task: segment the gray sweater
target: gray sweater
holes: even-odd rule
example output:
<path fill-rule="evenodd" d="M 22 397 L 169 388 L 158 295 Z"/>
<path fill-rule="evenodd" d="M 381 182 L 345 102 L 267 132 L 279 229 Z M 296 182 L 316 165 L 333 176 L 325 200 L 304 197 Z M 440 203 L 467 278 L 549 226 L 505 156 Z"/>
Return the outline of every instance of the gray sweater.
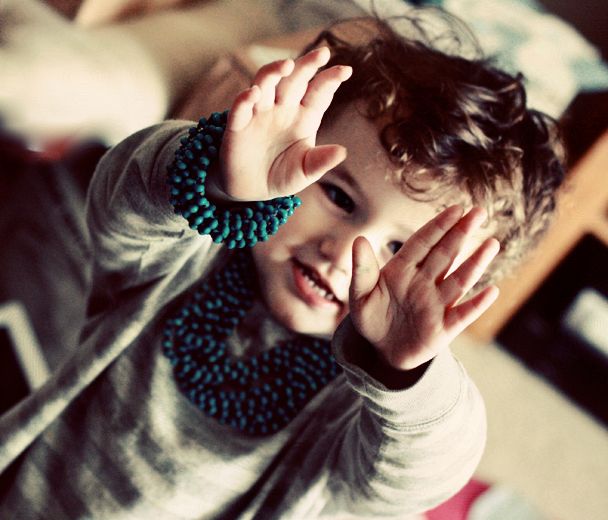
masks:
<path fill-rule="evenodd" d="M 485 438 L 485 414 L 480 394 L 450 351 L 440 352 L 417 383 L 404 390 L 390 390 L 369 375 L 358 360 L 361 349 L 368 348 L 346 319 L 333 337 L 333 350 L 344 372 L 319 392 L 283 430 L 265 437 L 249 437 L 204 415 L 177 389 L 168 360 L 162 355 L 161 334 L 167 315 L 186 298 L 189 288 L 226 259 L 228 250 L 189 229 L 184 219 L 174 214 L 168 200 L 165 170 L 190 123 L 173 121 L 141 131 L 110 150 L 101 161 L 90 185 L 87 213 L 94 257 L 93 280 L 81 344 L 73 355 L 41 389 L 0 418 L 0 471 L 23 453 L 17 479 L 0 506 L 0 517 L 29 520 L 92 519 L 288 519 L 405 518 L 446 500 L 467 482 L 481 457 Z M 258 302 L 229 341 L 233 352 L 250 354 L 268 348 L 289 335 Z"/>

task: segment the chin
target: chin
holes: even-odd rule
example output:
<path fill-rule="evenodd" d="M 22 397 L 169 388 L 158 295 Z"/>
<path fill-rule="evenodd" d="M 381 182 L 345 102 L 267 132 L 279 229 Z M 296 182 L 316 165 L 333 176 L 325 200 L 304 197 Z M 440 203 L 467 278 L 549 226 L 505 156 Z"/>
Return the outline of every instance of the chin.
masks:
<path fill-rule="evenodd" d="M 266 301 L 267 305 L 273 317 L 284 327 L 293 332 L 327 339 L 331 339 L 339 322 L 337 318 L 329 316 L 320 317 L 297 301 L 293 302 L 287 302 L 283 299 L 279 299 L 272 301 Z"/>

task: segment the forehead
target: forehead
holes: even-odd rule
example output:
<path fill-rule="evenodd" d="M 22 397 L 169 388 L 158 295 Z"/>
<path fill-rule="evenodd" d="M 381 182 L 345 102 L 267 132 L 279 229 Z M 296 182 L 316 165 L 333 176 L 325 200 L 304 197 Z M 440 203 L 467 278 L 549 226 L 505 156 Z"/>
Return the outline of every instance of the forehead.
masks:
<path fill-rule="evenodd" d="M 335 114 L 335 118 L 323 126 L 319 133 L 318 144 L 331 144 L 335 143 L 345 146 L 348 152 L 346 160 L 326 175 L 326 179 L 338 180 L 348 186 L 358 197 L 357 203 L 366 205 L 366 210 L 399 228 L 407 228 L 408 232 L 418 228 L 451 202 L 452 196 L 440 198 L 436 200 L 422 200 L 418 197 L 414 198 L 395 182 L 397 168 L 391 161 L 380 140 L 379 129 L 377 125 L 360 114 L 351 103 Z"/>
<path fill-rule="evenodd" d="M 381 142 L 380 135 L 387 120 L 373 121 L 363 116 L 354 103 L 349 103 L 332 113 L 332 119 L 323 121 L 323 125 L 319 132 L 318 144 L 336 143 L 345 146 L 348 152 L 347 158 L 343 164 L 348 167 L 359 181 L 364 182 L 367 176 L 371 177 L 374 183 L 386 181 L 389 190 L 400 190 L 408 196 L 420 200 L 433 203 L 437 202 L 442 205 L 458 203 L 468 206 L 472 203 L 471 193 L 455 185 L 448 185 L 433 179 L 428 175 L 425 179 L 417 175 L 416 180 L 408 179 L 409 183 L 414 181 L 415 191 L 406 187 L 401 168 L 396 166 L 391 160 L 387 151 Z"/>
<path fill-rule="evenodd" d="M 376 176 L 380 173 L 388 174 L 393 167 L 386 152 L 383 147 L 380 140 L 379 129 L 373 122 L 361 115 L 353 103 L 349 103 L 340 109 L 331 113 L 333 117 L 329 120 L 324 119 L 323 124 L 319 132 L 319 138 L 320 144 L 336 143 L 345 146 L 348 152 L 347 162 L 356 163 L 360 166 L 373 167 Z"/>

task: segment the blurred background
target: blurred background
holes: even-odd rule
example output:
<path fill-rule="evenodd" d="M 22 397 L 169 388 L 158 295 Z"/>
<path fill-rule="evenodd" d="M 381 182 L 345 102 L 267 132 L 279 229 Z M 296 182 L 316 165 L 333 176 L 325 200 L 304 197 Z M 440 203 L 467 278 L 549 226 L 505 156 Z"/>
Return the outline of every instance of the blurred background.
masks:
<path fill-rule="evenodd" d="M 489 419 L 488 447 L 474 480 L 455 498 L 425 516 L 429 520 L 600 520 L 608 517 L 608 253 L 608 3 L 595 0 L 454 0 L 403 1 L 335 0 L 5 0 L 0 2 L 0 367 L 3 385 L 0 414 L 41 381 L 31 371 L 51 372 L 75 347 L 84 312 L 88 279 L 88 239 L 83 217 L 86 188 L 97 161 L 107 148 L 137 130 L 168 118 L 196 119 L 212 111 L 226 108 L 261 64 L 283 56 L 295 55 L 324 27 L 337 20 L 369 13 L 373 6 L 381 15 L 403 14 L 416 7 L 443 8 L 466 21 L 486 53 L 508 72 L 525 74 L 530 106 L 546 112 L 562 122 L 569 156 L 568 185 L 560 197 L 557 220 L 547 236 L 521 268 L 502 284 L 500 300 L 453 347 L 485 396 Z"/>

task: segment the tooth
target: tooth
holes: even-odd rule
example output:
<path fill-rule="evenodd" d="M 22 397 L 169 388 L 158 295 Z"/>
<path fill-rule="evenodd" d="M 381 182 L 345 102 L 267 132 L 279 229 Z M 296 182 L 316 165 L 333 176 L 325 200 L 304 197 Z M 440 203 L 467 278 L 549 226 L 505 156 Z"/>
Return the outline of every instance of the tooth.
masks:
<path fill-rule="evenodd" d="M 302 269 L 302 273 L 310 286 L 312 288 L 320 295 L 324 298 L 330 301 L 335 301 L 335 297 L 329 291 L 317 284 L 317 283 L 308 270 Z"/>

